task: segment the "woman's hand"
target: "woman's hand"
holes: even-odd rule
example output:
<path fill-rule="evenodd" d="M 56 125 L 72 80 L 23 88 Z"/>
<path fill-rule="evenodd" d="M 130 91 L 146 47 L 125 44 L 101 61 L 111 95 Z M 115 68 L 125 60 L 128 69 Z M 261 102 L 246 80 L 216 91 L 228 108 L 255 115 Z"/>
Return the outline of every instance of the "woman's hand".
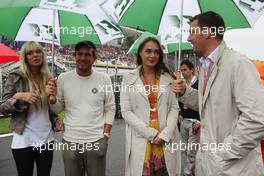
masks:
<path fill-rule="evenodd" d="M 17 93 L 12 97 L 16 99 L 16 100 L 20 100 L 26 102 L 30 104 L 33 104 L 37 102 L 38 101 L 38 97 L 36 93 L 32 92 L 19 92 Z"/>
<path fill-rule="evenodd" d="M 157 136 L 159 136 L 159 132 L 151 142 L 151 144 L 159 145 L 163 145 L 165 142 L 165 141 Z"/>

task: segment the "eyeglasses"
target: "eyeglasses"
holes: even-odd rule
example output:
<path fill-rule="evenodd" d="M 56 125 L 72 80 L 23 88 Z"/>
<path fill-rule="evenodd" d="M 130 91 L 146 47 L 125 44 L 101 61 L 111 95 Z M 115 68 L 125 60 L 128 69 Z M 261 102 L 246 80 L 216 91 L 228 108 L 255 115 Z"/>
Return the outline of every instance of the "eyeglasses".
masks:
<path fill-rule="evenodd" d="M 40 54 L 38 53 L 42 53 L 43 52 L 39 49 L 35 50 L 31 50 L 26 53 L 26 55 L 33 55 L 35 53 Z"/>

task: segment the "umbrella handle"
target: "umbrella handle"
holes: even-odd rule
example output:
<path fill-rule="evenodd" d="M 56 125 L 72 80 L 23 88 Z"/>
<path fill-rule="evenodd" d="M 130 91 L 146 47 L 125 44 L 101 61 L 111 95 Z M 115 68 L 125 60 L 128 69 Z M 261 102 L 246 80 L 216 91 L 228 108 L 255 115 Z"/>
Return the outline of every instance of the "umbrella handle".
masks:
<path fill-rule="evenodd" d="M 178 70 L 175 75 L 176 76 L 176 80 L 182 79 L 181 78 L 181 72 L 182 71 Z"/>
<path fill-rule="evenodd" d="M 179 70 L 175 73 L 176 79 L 177 80 L 181 79 L 181 71 Z M 176 97 L 179 98 L 180 97 L 179 93 L 176 93 Z"/>

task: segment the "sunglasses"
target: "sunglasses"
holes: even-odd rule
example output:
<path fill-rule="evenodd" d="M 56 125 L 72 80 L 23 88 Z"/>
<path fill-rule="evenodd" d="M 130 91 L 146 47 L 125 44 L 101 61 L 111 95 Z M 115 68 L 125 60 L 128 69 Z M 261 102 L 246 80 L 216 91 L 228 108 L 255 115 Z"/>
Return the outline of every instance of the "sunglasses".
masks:
<path fill-rule="evenodd" d="M 35 53 L 40 54 L 38 53 L 42 53 L 43 52 L 39 49 L 35 50 L 31 50 L 26 53 L 26 55 L 33 55 Z"/>

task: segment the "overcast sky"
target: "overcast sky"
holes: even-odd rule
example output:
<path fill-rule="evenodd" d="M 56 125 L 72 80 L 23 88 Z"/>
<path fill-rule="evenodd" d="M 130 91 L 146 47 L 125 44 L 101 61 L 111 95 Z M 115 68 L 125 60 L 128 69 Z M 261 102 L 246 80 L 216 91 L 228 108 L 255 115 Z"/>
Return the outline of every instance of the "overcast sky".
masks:
<path fill-rule="evenodd" d="M 262 15 L 262 16 L 255 24 L 252 29 L 238 29 L 227 31 L 225 34 L 225 40 L 228 46 L 246 55 L 252 59 L 255 59 L 264 61 L 264 15 Z"/>

